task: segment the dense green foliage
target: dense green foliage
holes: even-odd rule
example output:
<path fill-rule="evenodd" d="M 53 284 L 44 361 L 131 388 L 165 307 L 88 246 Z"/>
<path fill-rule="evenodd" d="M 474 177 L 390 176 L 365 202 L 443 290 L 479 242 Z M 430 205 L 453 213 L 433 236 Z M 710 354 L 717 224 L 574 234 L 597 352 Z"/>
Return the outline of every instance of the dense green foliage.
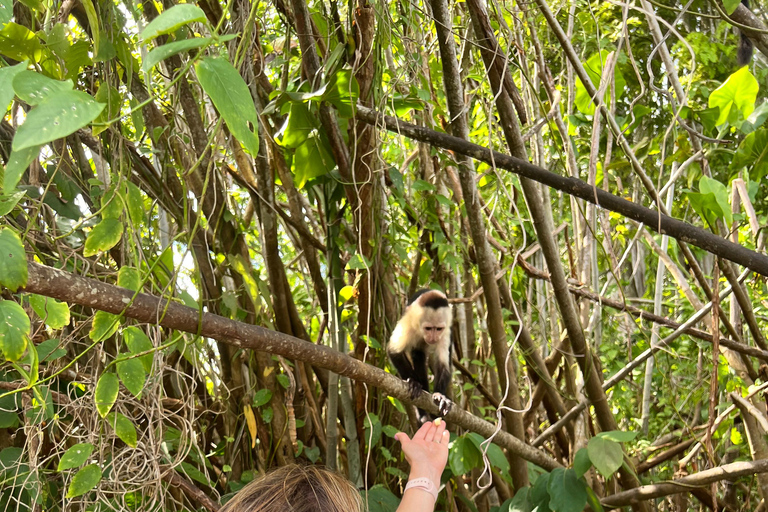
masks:
<path fill-rule="evenodd" d="M 234 1 L 165 2 L 0 0 L 0 362 L 0 512 L 50 510 L 200 510 L 224 501 L 262 471 L 297 460 L 337 467 L 364 491 L 370 510 L 393 511 L 408 475 L 394 433 L 411 430 L 407 404 L 347 378 L 337 379 L 314 361 L 291 360 L 176 330 L 24 291 L 31 274 L 26 259 L 334 348 L 378 367 L 388 367 L 384 347 L 409 293 L 423 287 L 441 288 L 455 299 L 454 354 L 453 396 L 456 406 L 495 424 L 501 421 L 501 363 L 495 359 L 477 261 L 484 256 L 464 206 L 457 155 L 366 124 L 355 115 L 359 103 L 442 133 L 451 125 L 432 2 Z M 739 35 L 721 13 L 739 8 L 739 2 L 650 3 L 562 2 L 550 4 L 572 47 L 564 48 L 541 12 L 540 3 L 493 2 L 488 6 L 490 27 L 510 61 L 504 63 L 520 93 L 521 132 L 531 162 L 652 208 L 657 191 L 671 215 L 762 253 L 762 228 L 768 221 L 768 116 L 766 56 L 757 51 L 749 66 L 736 68 Z M 438 510 L 579 511 L 620 490 L 619 468 L 634 466 L 643 484 L 739 460 L 768 458 L 764 432 L 742 408 L 729 408 L 731 392 L 747 396 L 764 417 L 765 401 L 756 387 L 765 382 L 765 359 L 713 345 L 710 333 L 767 350 L 762 332 L 768 319 L 768 291 L 764 276 L 748 275 L 741 306 L 731 295 L 695 326 L 703 332 L 681 335 L 632 372 L 607 393 L 619 430 L 602 432 L 591 408 L 536 446 L 565 466 L 549 472 L 529 463 L 527 483 L 510 476 L 516 459 L 478 434 L 454 428 Z M 557 191 L 548 191 L 561 262 L 572 286 L 664 318 L 660 325 L 575 294 L 579 320 L 606 380 L 667 336 L 709 301 L 708 290 L 722 291 L 729 283 L 712 255 L 691 246 L 695 261 L 687 261 L 680 242 Z M 517 176 L 478 162 L 475 179 L 502 292 L 505 327 L 520 390 L 526 441 L 530 443 L 561 416 L 552 400 L 533 390 L 550 378 L 566 410 L 586 398 L 582 374 L 558 309 L 534 223 Z M 510 152 L 466 2 L 451 4 L 472 142 Z M 733 510 L 754 510 L 762 497 L 758 476 L 717 485 L 717 496 Z M 521 326 L 526 328 L 549 368 L 545 377 L 520 347 Z M 656 500 L 664 510 L 699 510 L 701 495 Z M 647 468 L 642 462 L 693 436 L 705 446 L 690 446 Z M 599 93 L 594 98 L 566 56 L 572 49 Z M 643 183 L 634 158 L 655 189 Z"/>

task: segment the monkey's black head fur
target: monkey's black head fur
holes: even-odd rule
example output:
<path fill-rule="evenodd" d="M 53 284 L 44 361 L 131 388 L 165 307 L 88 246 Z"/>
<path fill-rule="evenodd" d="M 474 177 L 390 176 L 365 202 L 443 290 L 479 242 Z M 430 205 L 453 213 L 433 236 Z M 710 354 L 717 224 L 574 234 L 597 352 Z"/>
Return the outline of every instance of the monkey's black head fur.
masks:
<path fill-rule="evenodd" d="M 441 292 L 435 290 L 423 289 L 418 291 L 412 296 L 408 302 L 408 305 L 418 301 L 419 305 L 425 308 L 437 309 L 449 307 L 449 303 L 445 295 Z"/>

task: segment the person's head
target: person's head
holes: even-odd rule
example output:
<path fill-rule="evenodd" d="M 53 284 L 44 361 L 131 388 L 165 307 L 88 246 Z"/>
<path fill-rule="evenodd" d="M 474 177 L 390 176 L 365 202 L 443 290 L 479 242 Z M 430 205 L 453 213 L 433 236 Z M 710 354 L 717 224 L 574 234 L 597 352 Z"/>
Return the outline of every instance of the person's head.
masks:
<path fill-rule="evenodd" d="M 248 484 L 241 490 L 222 508 L 220 512 L 356 512 L 362 511 L 362 501 L 358 492 L 347 479 L 335 472 L 320 466 L 291 464 L 274 470 Z"/>

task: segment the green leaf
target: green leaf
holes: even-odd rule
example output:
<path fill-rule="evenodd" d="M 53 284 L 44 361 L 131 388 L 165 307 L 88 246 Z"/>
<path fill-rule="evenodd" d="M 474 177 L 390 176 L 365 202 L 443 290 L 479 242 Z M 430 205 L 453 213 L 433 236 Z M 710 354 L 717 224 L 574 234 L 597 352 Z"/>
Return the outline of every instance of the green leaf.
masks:
<path fill-rule="evenodd" d="M 41 362 L 52 361 L 66 355 L 66 350 L 62 348 L 59 348 L 60 344 L 60 339 L 52 338 L 44 341 L 37 346 L 38 355 Z"/>
<path fill-rule="evenodd" d="M 106 123 L 119 116 L 121 111 L 122 97 L 116 88 L 106 83 L 102 83 L 99 87 L 94 99 L 99 103 L 105 104 L 106 108 L 102 111 L 94 121 L 96 123 Z M 106 130 L 109 127 L 105 125 L 95 125 L 92 130 L 94 136 Z"/>
<path fill-rule="evenodd" d="M 486 452 L 486 455 L 493 466 L 497 467 L 502 473 L 507 473 L 510 468 L 509 463 L 501 448 L 491 442 L 485 446 L 481 445 L 485 440 L 481 435 L 473 432 L 471 432 L 466 435 L 472 442 L 481 454 L 485 448 Z"/>
<path fill-rule="evenodd" d="M 719 116 L 716 122 L 716 126 L 720 126 L 727 122 L 733 125 L 738 119 L 739 112 L 745 119 L 753 112 L 759 87 L 758 82 L 749 70 L 749 66 L 744 66 L 735 72 L 719 87 L 709 96 L 708 104 L 710 108 L 719 107 Z"/>
<path fill-rule="evenodd" d="M 206 57 L 196 63 L 195 68 L 201 85 L 223 118 L 230 131 L 243 145 L 253 157 L 257 156 L 259 147 L 258 128 L 258 117 L 248 87 L 238 72 L 227 60 L 220 58 Z"/>
<path fill-rule="evenodd" d="M 13 16 L 13 4 L 12 0 L 0 0 L 0 26 L 10 21 Z M 2 90 L 1 86 L 0 90 Z"/>
<path fill-rule="evenodd" d="M 60 329 L 69 324 L 70 320 L 70 311 L 68 305 L 51 298 L 33 294 L 29 297 L 30 304 L 37 315 L 50 327 L 55 330 Z"/>
<path fill-rule="evenodd" d="M 598 437 L 593 437 L 588 443 L 587 448 L 590 460 L 599 473 L 608 478 L 620 468 L 623 462 L 623 451 L 621 445 L 616 442 Z"/>
<path fill-rule="evenodd" d="M 4 216 L 11 212 L 20 200 L 26 195 L 26 191 L 17 191 L 9 195 L 0 195 L 0 217 Z"/>
<path fill-rule="evenodd" d="M 72 80 L 61 81 L 52 79 L 34 71 L 24 69 L 15 76 L 13 80 L 13 89 L 19 98 L 33 106 L 38 105 L 47 99 L 63 92 L 71 91 L 74 86 Z"/>
<path fill-rule="evenodd" d="M 381 484 L 376 484 L 367 491 L 363 491 L 363 500 L 368 506 L 368 512 L 392 512 L 398 508 L 400 501 L 391 491 Z"/>
<path fill-rule="evenodd" d="M 268 389 L 264 388 L 265 389 L 261 389 L 254 394 L 252 402 L 253 407 L 260 407 L 267 404 L 271 400 L 272 396 L 272 391 Z"/>
<path fill-rule="evenodd" d="M 465 436 L 459 437 L 451 444 L 449 454 L 449 465 L 454 475 L 463 475 L 468 473 L 480 464 L 482 458 L 480 453 L 472 441 Z"/>
<path fill-rule="evenodd" d="M 530 499 L 531 487 L 525 487 L 518 490 L 511 499 L 506 500 L 499 508 L 499 512 L 532 512 L 534 507 Z"/>
<path fill-rule="evenodd" d="M 30 321 L 26 313 L 22 307 L 14 301 L 2 300 L 0 303 L 0 350 L 8 361 L 17 361 L 21 359 L 27 347 L 29 332 L 30 334 Z"/>
<path fill-rule="evenodd" d="M 8 163 L 5 170 L 5 174 L 3 178 L 3 190 L 8 193 L 14 190 L 24 173 L 32 162 L 39 154 L 41 146 L 32 146 L 21 150 L 12 150 Z"/>
<path fill-rule="evenodd" d="M 132 355 L 152 350 L 154 346 L 145 333 L 135 326 L 130 326 L 123 330 L 123 338 Z M 139 359 L 141 362 L 145 371 L 150 374 L 152 368 L 153 356 L 151 353 L 140 357 Z"/>
<path fill-rule="evenodd" d="M 730 166 L 731 170 L 738 171 L 744 168 L 750 168 L 749 175 L 750 180 L 754 182 L 759 183 L 768 172 L 768 144 L 768 129 L 761 128 L 756 131 L 751 133 L 744 138 L 734 156 Z"/>
<path fill-rule="evenodd" d="M 686 192 L 686 196 L 694 210 L 704 220 L 711 226 L 715 226 L 718 218 L 722 218 L 723 214 L 717 201 L 713 194 L 701 194 L 688 191 Z"/>
<path fill-rule="evenodd" d="M 102 418 L 107 415 L 113 406 L 117 398 L 119 390 L 119 381 L 117 376 L 113 373 L 104 373 L 99 379 L 94 392 L 94 400 L 97 410 Z"/>
<path fill-rule="evenodd" d="M 37 36 L 25 26 L 12 22 L 7 22 L 0 32 L 0 53 L 14 60 L 21 62 L 28 59 L 34 62 L 38 62 L 42 55 L 42 46 Z"/>
<path fill-rule="evenodd" d="M 584 67 L 591 81 L 595 88 L 599 87 L 603 72 L 605 61 L 609 54 L 608 50 L 603 49 L 598 53 L 591 56 L 584 65 Z M 590 96 L 585 87 L 578 77 L 576 80 L 576 89 L 575 104 L 579 111 L 586 115 L 590 115 L 594 114 L 596 108 Z M 618 99 L 622 96 L 626 85 L 626 81 L 618 66 L 615 66 L 613 79 L 615 83 L 616 97 Z M 603 101 L 607 104 L 610 98 L 610 87 Z"/>
<path fill-rule="evenodd" d="M 27 284 L 28 274 L 28 264 L 25 255 L 25 249 L 19 237 L 13 229 L 9 228 L 0 228 L 0 285 L 4 286 L 14 292 Z"/>
<path fill-rule="evenodd" d="M 548 473 L 542 473 L 536 480 L 532 486 L 529 496 L 530 503 L 532 504 L 534 509 L 538 512 L 548 512 L 551 510 L 549 505 L 550 499 L 548 488 L 549 479 L 551 475 Z"/>
<path fill-rule="evenodd" d="M 116 363 L 118 375 L 125 386 L 134 396 L 139 397 L 146 381 L 146 373 L 142 362 L 135 358 L 129 358 L 120 360 Z"/>
<path fill-rule="evenodd" d="M 318 127 L 318 122 L 316 118 L 311 115 L 307 105 L 300 102 L 291 102 L 287 123 L 280 142 L 283 147 L 295 149 L 302 145 Z"/>
<path fill-rule="evenodd" d="M 118 272 L 117 285 L 135 292 L 140 290 L 142 282 L 139 271 L 135 268 L 127 266 L 122 266 Z"/>
<path fill-rule="evenodd" d="M 125 416 L 116 412 L 111 412 L 106 418 L 107 423 L 112 427 L 118 437 L 129 446 L 136 449 L 137 443 L 137 433 L 133 422 Z"/>
<path fill-rule="evenodd" d="M 85 257 L 93 256 L 103 251 L 106 251 L 114 247 L 120 240 L 122 236 L 124 227 L 122 223 L 116 219 L 109 218 L 101 221 L 100 223 L 93 227 L 86 240 L 83 253 Z"/>
<path fill-rule="evenodd" d="M 167 43 L 150 51 L 143 60 L 142 66 L 142 70 L 146 72 L 150 71 L 154 66 L 171 56 L 190 50 L 207 46 L 213 41 L 213 38 L 207 37 L 205 38 L 193 38 Z"/>
<path fill-rule="evenodd" d="M 722 4 L 727 14 L 730 15 L 733 13 L 741 2 L 741 0 L 723 0 Z"/>
<path fill-rule="evenodd" d="M 97 103 L 89 94 L 74 90 L 61 92 L 48 98 L 28 113 L 24 123 L 19 127 L 13 140 L 12 150 L 18 150 L 46 143 L 66 136 L 86 126 L 98 116 L 104 108 L 104 104 Z"/>
<path fill-rule="evenodd" d="M 74 476 L 66 494 L 66 498 L 72 498 L 80 496 L 84 494 L 97 486 L 102 477 L 102 473 L 98 464 L 91 464 L 84 467 Z"/>
<path fill-rule="evenodd" d="M 722 215 L 725 219 L 729 227 L 733 221 L 731 209 L 728 198 L 728 192 L 725 185 L 714 179 L 706 176 L 702 176 L 699 182 L 699 189 L 702 194 L 711 194 L 714 196 Z"/>
<path fill-rule="evenodd" d="M 112 336 L 116 332 L 120 325 L 121 317 L 104 311 L 97 311 L 92 322 L 92 326 L 88 336 L 94 341 L 102 341 Z"/>
<path fill-rule="evenodd" d="M 296 150 L 292 164 L 292 171 L 294 175 L 294 180 L 298 188 L 301 188 L 311 179 L 328 174 L 335 166 L 335 162 L 330 149 L 326 140 L 315 132 L 303 143 Z"/>
<path fill-rule="evenodd" d="M 625 431 L 613 430 L 615 431 L 608 431 L 599 433 L 595 436 L 605 439 L 620 443 L 629 442 L 633 440 L 637 437 L 638 433 L 637 432 Z"/>
<path fill-rule="evenodd" d="M 590 487 L 587 487 L 586 490 L 588 498 L 588 503 L 593 512 L 603 512 L 604 510 L 601 503 L 599 498 Z"/>
<path fill-rule="evenodd" d="M 578 450 L 574 458 L 574 463 L 573 468 L 576 472 L 577 477 L 581 477 L 592 467 L 592 463 L 589 457 L 587 448 L 582 448 Z"/>
<path fill-rule="evenodd" d="M 145 27 L 139 36 L 139 40 L 147 41 L 163 34 L 167 34 L 175 31 L 182 26 L 192 22 L 206 22 L 205 12 L 200 8 L 193 4 L 178 4 L 164 11 Z"/>
<path fill-rule="evenodd" d="M 548 484 L 548 491 L 550 496 L 549 505 L 551 509 L 560 512 L 581 512 L 584 508 L 587 502 L 586 484 L 577 477 L 575 471 L 571 469 L 559 468 L 555 468 L 551 473 Z"/>
<path fill-rule="evenodd" d="M 14 66 L 8 66 L 0 68 L 0 113 L 4 116 L 7 111 L 10 104 L 14 97 L 14 92 L 12 84 L 15 76 L 27 68 L 28 63 L 25 59 L 25 61 Z M 0 4 L 5 1 L 11 1 L 9 0 L 0 0 Z"/>
<path fill-rule="evenodd" d="M 132 182 L 128 182 L 127 187 L 127 198 L 128 214 L 130 219 L 133 224 L 134 228 L 138 228 L 141 224 L 144 218 L 144 207 L 143 200 L 140 189 L 134 184 Z"/>
<path fill-rule="evenodd" d="M 336 107 L 341 117 L 349 118 L 354 115 L 354 108 L 360 93 L 358 84 L 353 74 L 351 69 L 342 69 L 332 76 L 322 100 L 330 103 Z"/>
<path fill-rule="evenodd" d="M 78 443 L 68 449 L 62 456 L 58 465 L 57 470 L 59 472 L 80 466 L 86 462 L 91 455 L 94 449 L 94 445 L 90 443 Z"/>

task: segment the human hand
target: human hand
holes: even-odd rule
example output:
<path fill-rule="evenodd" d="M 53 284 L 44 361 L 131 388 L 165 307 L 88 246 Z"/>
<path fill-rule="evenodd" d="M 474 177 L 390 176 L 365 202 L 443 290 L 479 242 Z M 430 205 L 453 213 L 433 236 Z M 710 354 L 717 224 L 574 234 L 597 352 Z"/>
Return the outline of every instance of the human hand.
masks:
<path fill-rule="evenodd" d="M 404 432 L 396 433 L 395 438 L 400 442 L 404 454 L 411 467 L 410 479 L 425 477 L 430 479 L 435 485 L 439 486 L 441 476 L 447 462 L 450 437 L 444 421 L 437 419 L 437 420 L 424 423 L 411 440 Z"/>

